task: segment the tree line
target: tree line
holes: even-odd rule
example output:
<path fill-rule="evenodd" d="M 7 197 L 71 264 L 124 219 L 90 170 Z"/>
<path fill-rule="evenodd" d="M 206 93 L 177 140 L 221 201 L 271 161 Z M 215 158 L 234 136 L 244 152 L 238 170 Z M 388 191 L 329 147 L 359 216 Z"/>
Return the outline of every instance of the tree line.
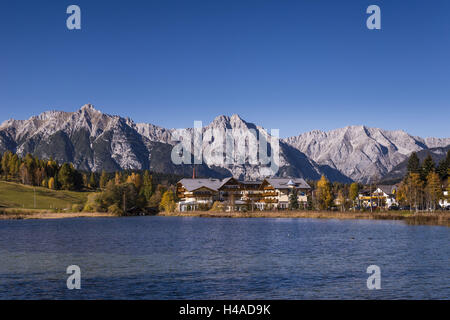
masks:
<path fill-rule="evenodd" d="M 12 181 L 27 185 L 43 187 L 54 190 L 87 191 L 92 191 L 84 207 L 72 208 L 78 211 L 99 212 L 109 212 L 121 215 L 133 214 L 150 209 L 157 210 L 172 210 L 175 206 L 175 200 L 174 184 L 180 178 L 176 175 L 152 173 L 148 170 L 136 172 L 128 170 L 111 173 L 103 171 L 99 174 L 95 172 L 83 172 L 74 168 L 73 164 L 69 163 L 60 164 L 53 159 L 43 160 L 28 153 L 23 157 L 8 151 L 0 155 L 0 178 L 6 181 Z"/>
<path fill-rule="evenodd" d="M 449 199 L 450 189 L 450 185 L 448 180 L 450 173 L 450 151 L 448 151 L 446 157 L 436 165 L 430 154 L 421 163 L 415 151 L 409 156 L 407 167 L 407 171 L 403 179 L 398 185 L 396 193 L 396 199 L 399 204 L 416 210 L 428 210 L 435 211 L 439 206 L 439 201 L 446 198 Z M 331 182 L 323 175 L 320 180 L 316 181 L 312 180 L 307 181 L 311 188 L 307 204 L 299 204 L 296 195 L 291 194 L 289 198 L 289 209 L 327 210 L 332 209 L 344 211 L 357 206 L 360 190 L 369 187 L 356 182 L 349 184 L 337 182 Z M 444 191 L 448 191 L 447 196 L 444 196 Z"/>
<path fill-rule="evenodd" d="M 450 192 L 450 185 L 448 179 L 450 172 L 450 149 L 445 158 L 436 165 L 430 154 L 421 163 L 416 153 L 412 153 L 408 160 L 407 168 L 407 172 L 399 186 L 397 193 L 397 199 L 401 204 L 409 206 L 410 209 L 421 210 L 436 210 L 439 205 L 439 200 L 444 198 L 444 191 L 447 191 L 447 199 Z"/>

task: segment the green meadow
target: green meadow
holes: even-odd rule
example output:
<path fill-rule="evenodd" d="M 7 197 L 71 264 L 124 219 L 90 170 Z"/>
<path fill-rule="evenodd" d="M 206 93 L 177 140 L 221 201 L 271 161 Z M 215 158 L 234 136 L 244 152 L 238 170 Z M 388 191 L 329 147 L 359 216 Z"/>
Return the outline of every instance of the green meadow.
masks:
<path fill-rule="evenodd" d="M 53 210 L 72 208 L 73 204 L 84 205 L 88 196 L 89 192 L 77 192 L 60 190 L 56 191 L 41 187 L 36 187 L 18 184 L 11 182 L 0 181 L 0 208 L 15 208 L 30 209 Z"/>

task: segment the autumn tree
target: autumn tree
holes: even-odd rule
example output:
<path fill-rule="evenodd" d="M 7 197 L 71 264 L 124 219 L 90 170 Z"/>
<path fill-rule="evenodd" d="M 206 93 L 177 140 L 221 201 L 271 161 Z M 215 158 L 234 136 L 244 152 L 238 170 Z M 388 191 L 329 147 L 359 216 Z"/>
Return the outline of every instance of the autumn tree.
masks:
<path fill-rule="evenodd" d="M 103 189 L 105 188 L 108 181 L 108 177 L 107 173 L 103 170 L 101 174 L 100 181 L 100 188 Z"/>
<path fill-rule="evenodd" d="M 164 210 L 166 212 L 172 212 L 174 211 L 176 206 L 175 204 L 174 195 L 173 191 L 169 189 L 163 194 L 160 205 L 159 206 L 160 210 Z"/>
<path fill-rule="evenodd" d="M 126 182 L 134 184 L 138 191 L 140 189 L 142 185 L 142 179 L 140 175 L 141 174 L 134 173 L 134 172 L 130 175 L 129 175 Z"/>
<path fill-rule="evenodd" d="M 116 171 L 114 180 L 116 185 L 118 185 L 122 183 L 122 180 L 121 175 L 118 171 L 117 173 Z"/>
<path fill-rule="evenodd" d="M 421 178 L 419 173 L 410 173 L 407 179 L 408 187 L 409 194 L 408 195 L 410 206 L 414 205 L 414 209 L 418 210 L 423 198 L 423 190 L 424 184 Z"/>
<path fill-rule="evenodd" d="M 317 184 L 316 195 L 316 199 L 318 203 L 319 209 L 324 210 L 328 209 L 331 205 L 333 200 L 333 196 L 332 196 L 330 183 L 323 174 L 320 180 L 319 180 Z"/>
<path fill-rule="evenodd" d="M 5 152 L 1 160 L 2 173 L 3 173 L 5 179 L 8 180 L 9 170 L 9 161 L 11 156 L 12 158 L 12 154 L 10 151 L 6 151 L 8 152 Z"/>
<path fill-rule="evenodd" d="M 9 159 L 8 167 L 10 176 L 13 178 L 17 177 L 21 163 L 21 162 L 17 154 L 13 154 Z M 31 169 L 32 164 L 29 165 L 27 162 L 27 168 Z"/>
<path fill-rule="evenodd" d="M 344 194 L 342 190 L 338 190 L 337 200 L 337 204 L 338 203 L 341 210 L 342 211 L 344 211 L 345 207 L 345 205 L 346 199 Z"/>
<path fill-rule="evenodd" d="M 358 197 L 359 191 L 359 186 L 357 182 L 353 182 L 350 186 L 349 195 L 350 200 L 352 201 L 352 205 L 354 205 L 354 202 L 357 197 Z"/>
<path fill-rule="evenodd" d="M 440 180 L 438 174 L 432 171 L 428 174 L 427 179 L 427 185 L 425 190 L 428 202 L 428 208 L 429 208 L 434 211 L 436 209 L 436 205 L 439 201 L 439 200 L 442 196 L 442 192 Z"/>
<path fill-rule="evenodd" d="M 55 179 L 56 178 L 52 177 L 48 180 L 48 188 L 54 190 L 56 189 Z"/>

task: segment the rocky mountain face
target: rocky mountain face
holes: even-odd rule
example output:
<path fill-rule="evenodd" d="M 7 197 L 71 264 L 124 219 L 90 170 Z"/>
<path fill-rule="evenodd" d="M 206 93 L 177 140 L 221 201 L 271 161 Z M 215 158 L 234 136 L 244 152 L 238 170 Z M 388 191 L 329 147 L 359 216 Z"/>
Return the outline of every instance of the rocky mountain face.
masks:
<path fill-rule="evenodd" d="M 318 164 L 325 165 L 338 170 L 343 174 L 356 181 L 365 182 L 372 180 L 379 180 L 397 165 L 406 159 L 411 153 L 436 147 L 443 147 L 450 144 L 450 138 L 426 138 L 414 137 L 403 131 L 388 131 L 376 128 L 370 128 L 363 126 L 350 126 L 326 132 L 316 130 L 285 139 L 286 143 L 304 153 Z"/>
<path fill-rule="evenodd" d="M 130 119 L 105 114 L 97 110 L 91 105 L 86 105 L 74 112 L 48 111 L 27 120 L 8 120 L 0 125 L 0 152 L 10 150 L 21 155 L 31 153 L 41 158 L 52 158 L 62 162 L 72 162 L 77 169 L 89 171 L 132 169 L 138 170 L 149 169 L 156 172 L 180 174 L 186 176 L 192 175 L 193 164 L 175 165 L 171 159 L 172 149 L 180 142 L 172 140 L 172 135 L 177 131 L 149 124 L 135 123 Z M 348 182 L 352 179 L 364 182 L 376 175 L 382 175 L 404 160 L 410 152 L 449 145 L 450 139 L 423 138 L 413 137 L 402 131 L 384 131 L 379 129 L 362 127 L 347 127 L 329 132 L 314 131 L 279 141 L 279 150 L 280 160 L 277 175 L 317 179 L 324 173 L 331 181 Z M 221 157 L 228 146 L 220 139 L 226 130 L 234 143 L 243 142 L 247 149 L 254 146 L 254 140 L 241 138 L 255 133 L 257 140 L 264 136 L 268 141 L 268 154 L 271 154 L 274 146 L 270 143 L 270 134 L 261 127 L 245 121 L 237 115 L 216 117 L 213 122 L 201 129 L 203 137 L 202 149 L 207 151 L 202 164 L 195 164 L 197 176 L 224 177 L 232 175 L 239 178 L 252 179 L 260 179 L 268 175 L 268 166 L 254 164 L 246 154 L 242 163 L 216 163 L 214 155 Z M 194 129 L 187 129 L 188 133 L 193 134 Z"/>

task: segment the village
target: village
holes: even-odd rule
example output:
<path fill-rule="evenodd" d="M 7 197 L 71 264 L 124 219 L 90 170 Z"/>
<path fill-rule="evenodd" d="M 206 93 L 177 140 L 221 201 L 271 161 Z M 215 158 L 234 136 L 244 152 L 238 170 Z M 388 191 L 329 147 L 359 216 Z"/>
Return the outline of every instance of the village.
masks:
<path fill-rule="evenodd" d="M 181 179 L 176 185 L 177 199 L 177 210 L 181 212 L 202 210 L 219 209 L 226 211 L 250 211 L 300 209 L 304 210 L 308 209 L 314 201 L 315 192 L 303 178 L 268 178 L 258 181 L 247 181 L 229 177 L 224 179 L 194 178 Z M 396 197 L 399 185 L 383 185 L 375 186 L 371 185 L 358 191 L 355 199 L 343 199 L 339 197 L 333 200 L 330 206 L 331 210 L 343 207 L 343 202 L 351 201 L 350 209 L 357 210 L 372 210 L 376 209 L 383 210 L 411 210 L 409 206 L 401 207 Z M 449 209 L 448 192 L 444 190 L 442 199 L 439 199 L 439 205 L 441 209 Z"/>

